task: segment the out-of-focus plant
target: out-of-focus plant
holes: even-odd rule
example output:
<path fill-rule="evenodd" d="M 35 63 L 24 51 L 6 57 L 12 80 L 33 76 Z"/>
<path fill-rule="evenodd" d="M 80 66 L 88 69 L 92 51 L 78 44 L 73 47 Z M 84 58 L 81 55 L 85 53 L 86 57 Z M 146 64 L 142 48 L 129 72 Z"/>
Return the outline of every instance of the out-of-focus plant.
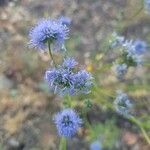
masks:
<path fill-rule="evenodd" d="M 92 125 L 91 128 L 92 128 L 89 133 L 89 137 L 91 141 L 94 140 L 95 140 L 99 141 L 99 145 L 101 143 L 102 146 L 100 147 L 108 149 L 112 149 L 116 143 L 117 139 L 118 141 L 119 135 L 119 130 L 116 126 L 115 124 L 115 120 L 109 120 L 111 121 L 107 121 L 104 123 Z"/>
<path fill-rule="evenodd" d="M 144 4 L 146 12 L 149 14 L 150 12 L 150 0 L 144 0 Z"/>

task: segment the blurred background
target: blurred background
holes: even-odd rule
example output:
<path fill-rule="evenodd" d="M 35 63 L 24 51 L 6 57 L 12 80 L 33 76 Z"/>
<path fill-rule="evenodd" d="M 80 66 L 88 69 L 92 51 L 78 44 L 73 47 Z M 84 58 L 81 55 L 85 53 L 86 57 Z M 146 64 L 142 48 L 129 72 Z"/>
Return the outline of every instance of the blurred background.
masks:
<path fill-rule="evenodd" d="M 145 41 L 150 44 L 150 16 L 145 13 L 142 0 L 42 0 L 0 0 L 0 150 L 58 150 L 59 138 L 51 117 L 60 109 L 62 98 L 55 95 L 50 91 L 43 79 L 44 72 L 49 66 L 49 56 L 46 54 L 42 54 L 33 49 L 29 49 L 28 44 L 29 40 L 28 35 L 30 28 L 41 18 L 46 17 L 57 18 L 61 16 L 68 16 L 72 21 L 70 28 L 70 37 L 66 42 L 66 46 L 70 55 L 75 56 L 82 66 L 86 67 L 88 71 L 92 72 L 96 77 L 97 81 L 102 87 L 101 91 L 95 90 L 94 103 L 89 113 L 93 124 L 99 124 L 94 131 L 99 134 L 102 146 L 104 150 L 149 150 L 150 147 L 144 139 L 138 127 L 109 109 L 109 105 L 113 102 L 113 98 L 99 93 L 102 91 L 111 95 L 115 95 L 114 89 L 123 88 L 132 98 L 136 104 L 135 114 L 141 121 L 146 131 L 150 136 L 150 94 L 149 53 L 145 56 L 146 66 L 135 68 L 131 68 L 127 76 L 126 84 L 119 83 L 112 72 L 110 67 L 106 67 L 112 64 L 114 57 L 111 51 L 107 51 L 106 40 L 114 32 L 129 38 L 146 40 Z M 68 150 L 88 150 L 90 144 L 95 136 L 86 130 L 84 136 L 80 130 L 79 135 L 68 141 Z M 76 97 L 79 99 L 82 97 Z"/>

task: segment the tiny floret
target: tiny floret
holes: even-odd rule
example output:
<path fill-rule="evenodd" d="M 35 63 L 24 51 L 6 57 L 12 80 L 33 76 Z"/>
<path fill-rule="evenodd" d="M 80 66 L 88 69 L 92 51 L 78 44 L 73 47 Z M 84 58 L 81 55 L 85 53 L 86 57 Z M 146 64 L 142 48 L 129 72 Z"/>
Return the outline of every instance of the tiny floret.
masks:
<path fill-rule="evenodd" d="M 136 54 L 140 55 L 144 53 L 146 50 L 147 46 L 146 42 L 140 40 L 136 40 L 133 44 L 134 44 L 134 49 Z"/>
<path fill-rule="evenodd" d="M 122 45 L 125 39 L 125 37 L 123 36 L 119 36 L 115 31 L 112 35 L 112 39 L 113 37 L 112 41 L 114 42 L 111 42 L 112 46 L 111 44 L 111 48 L 114 48 L 119 46 Z"/>
<path fill-rule="evenodd" d="M 55 51 L 63 50 L 62 49 L 63 45 L 64 47 L 64 42 L 66 38 L 67 40 L 69 30 L 67 26 L 63 25 L 59 19 L 55 20 L 51 19 L 42 19 L 32 28 L 29 34 L 30 41 L 29 45 L 34 48 L 36 48 L 40 50 L 46 50 L 46 49 L 48 46 L 48 41 L 50 42 L 52 50 Z"/>
<path fill-rule="evenodd" d="M 117 114 L 118 112 L 121 116 L 122 115 L 126 117 L 130 117 L 132 108 L 133 106 L 127 94 L 122 92 L 123 91 L 118 91 L 117 94 L 117 96 L 114 102 L 114 104 Z"/>
<path fill-rule="evenodd" d="M 99 141 L 93 141 L 95 142 L 91 143 L 90 148 L 90 150 L 101 150 L 102 149 L 101 145 Z"/>
<path fill-rule="evenodd" d="M 62 24 L 68 26 L 71 24 L 71 19 L 69 17 L 61 16 L 59 19 Z"/>
<path fill-rule="evenodd" d="M 65 68 L 72 69 L 78 64 L 75 59 L 71 58 L 67 57 L 69 58 L 64 59 L 63 66 Z"/>
<path fill-rule="evenodd" d="M 77 93 L 81 92 L 86 94 L 90 92 L 90 88 L 92 85 L 92 77 L 90 73 L 85 70 L 81 70 L 75 74 L 74 77 L 74 92 Z"/>
<path fill-rule="evenodd" d="M 64 109 L 64 110 L 58 113 L 54 116 L 54 121 L 56 125 L 58 132 L 59 136 L 63 136 L 64 137 L 69 138 L 75 135 L 80 127 L 81 127 L 82 123 L 82 121 L 76 112 L 72 109 L 68 108 L 69 109 Z"/>
<path fill-rule="evenodd" d="M 150 0 L 144 0 L 144 6 L 147 13 L 150 14 Z"/>

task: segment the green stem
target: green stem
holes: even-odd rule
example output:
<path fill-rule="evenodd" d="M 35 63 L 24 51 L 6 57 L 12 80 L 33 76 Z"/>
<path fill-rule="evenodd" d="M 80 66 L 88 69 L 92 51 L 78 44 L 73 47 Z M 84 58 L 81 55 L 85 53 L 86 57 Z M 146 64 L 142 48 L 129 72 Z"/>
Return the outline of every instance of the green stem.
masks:
<path fill-rule="evenodd" d="M 126 21 L 119 22 L 117 27 L 116 30 L 116 31 L 121 32 L 122 32 L 125 27 L 128 26 L 129 23 L 133 21 L 135 17 L 136 17 L 140 14 L 144 7 L 144 0 L 141 0 L 141 6 L 137 12 L 132 16 L 128 18 L 126 18 Z"/>
<path fill-rule="evenodd" d="M 72 103 L 71 105 L 72 101 L 70 95 L 67 95 L 67 99 L 68 101 L 69 107 L 72 107 Z"/>
<path fill-rule="evenodd" d="M 140 14 L 144 7 L 144 2 L 145 1 L 141 0 L 141 8 L 139 8 L 139 9 L 134 15 L 127 19 L 127 20 L 131 20 Z"/>
<path fill-rule="evenodd" d="M 91 123 L 90 119 L 88 115 L 88 111 L 87 107 L 84 107 L 84 109 L 83 107 L 81 111 L 85 125 L 90 129 L 91 129 Z"/>
<path fill-rule="evenodd" d="M 51 42 L 52 41 L 48 40 L 48 47 L 50 56 L 55 67 L 56 67 L 56 63 L 55 62 L 52 54 L 50 44 L 51 46 Z"/>
<path fill-rule="evenodd" d="M 69 108 L 67 107 L 71 108 L 72 106 L 72 101 L 70 96 L 69 95 L 65 95 L 64 98 L 64 102 L 63 100 L 64 104 L 63 102 L 65 109 L 66 107 Z"/>
<path fill-rule="evenodd" d="M 60 141 L 59 150 L 67 150 L 67 139 L 63 137 L 62 137 Z"/>
<path fill-rule="evenodd" d="M 148 144 L 150 145 L 150 139 L 145 130 L 142 126 L 140 122 L 134 117 L 131 117 L 130 120 L 134 123 L 140 128 L 143 135 Z"/>

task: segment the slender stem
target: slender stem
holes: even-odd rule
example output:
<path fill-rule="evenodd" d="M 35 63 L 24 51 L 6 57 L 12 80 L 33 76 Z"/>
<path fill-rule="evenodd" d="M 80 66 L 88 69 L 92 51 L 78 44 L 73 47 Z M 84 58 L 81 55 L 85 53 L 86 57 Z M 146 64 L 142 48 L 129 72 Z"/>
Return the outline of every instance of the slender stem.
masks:
<path fill-rule="evenodd" d="M 81 112 L 83 116 L 83 118 L 87 127 L 90 128 L 91 128 L 91 121 L 88 114 L 88 110 L 87 107 L 84 107 L 81 111 Z"/>
<path fill-rule="evenodd" d="M 70 95 L 67 95 L 67 98 L 68 102 L 70 108 L 71 106 L 71 101 L 72 103 Z"/>
<path fill-rule="evenodd" d="M 141 7 L 133 17 L 133 18 L 139 15 L 143 9 L 144 8 L 143 4 Z"/>
<path fill-rule="evenodd" d="M 137 12 L 132 16 L 128 18 L 126 18 L 126 21 L 119 22 L 117 28 L 115 29 L 119 32 L 122 32 L 123 28 L 125 28 L 130 22 L 134 20 L 134 18 L 138 16 L 140 14 L 144 7 L 144 0 L 141 0 L 141 6 Z"/>
<path fill-rule="evenodd" d="M 141 0 L 141 7 L 139 9 L 134 15 L 127 19 L 127 20 L 131 20 L 140 14 L 144 7 L 144 3 L 143 0 Z"/>
<path fill-rule="evenodd" d="M 60 141 L 59 150 L 67 150 L 67 139 L 63 137 L 62 137 Z"/>
<path fill-rule="evenodd" d="M 91 122 L 88 112 L 86 113 L 86 117 L 88 125 L 89 126 L 91 126 L 92 123 Z"/>
<path fill-rule="evenodd" d="M 145 130 L 142 126 L 140 122 L 134 117 L 132 117 L 129 119 L 133 122 L 140 128 L 143 135 L 148 144 L 150 145 L 150 138 L 147 134 Z"/>
<path fill-rule="evenodd" d="M 48 47 L 50 56 L 55 67 L 56 67 L 56 63 L 55 62 L 52 54 L 50 44 L 51 46 L 51 43 L 49 39 L 48 41 Z"/>
<path fill-rule="evenodd" d="M 63 103 L 65 108 L 66 107 L 69 108 L 67 107 L 71 108 L 72 106 L 72 101 L 70 96 L 69 95 L 65 95 L 64 98 L 64 103 Z"/>

